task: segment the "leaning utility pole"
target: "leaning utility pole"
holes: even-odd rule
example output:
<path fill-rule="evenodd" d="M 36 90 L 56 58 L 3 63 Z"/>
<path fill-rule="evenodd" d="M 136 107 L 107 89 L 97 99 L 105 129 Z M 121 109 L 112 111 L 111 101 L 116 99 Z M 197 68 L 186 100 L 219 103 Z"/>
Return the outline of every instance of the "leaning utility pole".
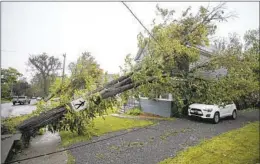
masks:
<path fill-rule="evenodd" d="M 66 54 L 63 54 L 64 59 L 63 64 L 63 68 L 62 79 L 61 88 L 63 86 L 64 78 L 65 66 Z"/>

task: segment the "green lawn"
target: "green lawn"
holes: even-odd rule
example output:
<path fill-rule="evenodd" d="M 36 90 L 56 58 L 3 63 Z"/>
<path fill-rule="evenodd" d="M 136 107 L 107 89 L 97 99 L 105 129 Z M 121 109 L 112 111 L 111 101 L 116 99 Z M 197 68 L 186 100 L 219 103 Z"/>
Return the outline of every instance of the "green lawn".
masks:
<path fill-rule="evenodd" d="M 208 140 L 201 142 L 198 146 L 191 147 L 184 151 L 179 153 L 175 158 L 169 158 L 159 163 L 162 164 L 205 164 L 214 163 L 219 164 L 217 163 L 228 164 L 254 164 L 259 163 L 259 122 L 254 122 L 247 125 L 239 129 L 233 130 L 212 138 Z"/>
<path fill-rule="evenodd" d="M 11 133 L 15 133 L 16 129 L 16 127 L 20 124 L 25 120 L 29 118 L 31 115 L 29 114 L 30 115 L 26 115 L 14 117 L 8 118 L 3 121 L 2 120 L 2 124 L 4 124 L 8 129 Z"/>
<path fill-rule="evenodd" d="M 140 127 L 150 125 L 154 123 L 154 122 L 146 120 L 138 120 L 121 118 L 110 116 L 106 116 L 104 120 L 102 117 L 98 117 L 94 119 L 94 127 L 95 128 L 91 129 L 95 135 L 99 136 L 103 134 L 111 132 L 116 131 L 137 127 Z M 88 140 L 90 139 L 90 136 L 78 136 L 77 134 L 69 132 L 61 131 L 60 133 L 62 144 L 62 146 L 68 146 L 75 143 Z"/>
<path fill-rule="evenodd" d="M 75 164 L 75 159 L 71 153 L 67 151 L 67 157 L 68 155 L 67 164 Z"/>
<path fill-rule="evenodd" d="M 5 99 L 1 99 L 1 104 L 8 103 L 12 101 Z"/>
<path fill-rule="evenodd" d="M 111 108 L 109 108 L 105 111 L 104 111 L 103 115 L 109 115 L 114 113 L 118 113 L 117 112 L 119 109 L 115 107 Z M 99 114 L 96 114 L 96 116 L 99 116 Z"/>

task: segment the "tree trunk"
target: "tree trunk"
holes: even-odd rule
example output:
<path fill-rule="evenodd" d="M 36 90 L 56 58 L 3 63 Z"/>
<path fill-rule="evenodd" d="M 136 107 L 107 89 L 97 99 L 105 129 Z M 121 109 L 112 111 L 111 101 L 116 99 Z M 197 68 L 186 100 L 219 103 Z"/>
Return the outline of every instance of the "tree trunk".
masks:
<path fill-rule="evenodd" d="M 48 94 L 48 86 L 47 88 L 48 83 L 47 76 L 43 76 L 43 81 L 44 85 L 43 83 L 44 87 L 44 96 L 47 96 Z"/>

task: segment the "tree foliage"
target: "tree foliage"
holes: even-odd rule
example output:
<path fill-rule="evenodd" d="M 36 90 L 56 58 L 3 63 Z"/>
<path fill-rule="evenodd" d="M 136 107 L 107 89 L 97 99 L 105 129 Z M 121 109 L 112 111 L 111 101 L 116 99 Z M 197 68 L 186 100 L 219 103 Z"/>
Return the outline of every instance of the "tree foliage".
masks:
<path fill-rule="evenodd" d="M 69 64 L 69 67 L 72 75 L 68 78 L 66 78 L 60 93 L 60 97 L 61 101 L 61 105 L 67 104 L 72 100 L 78 97 L 84 97 L 87 101 L 89 110 L 85 110 L 78 112 L 72 111 L 68 105 L 67 108 L 68 111 L 65 116 L 63 120 L 59 123 L 53 123 L 54 129 L 69 130 L 75 132 L 79 134 L 86 134 L 86 125 L 90 124 L 91 120 L 97 114 L 102 114 L 107 108 L 112 107 L 112 104 L 115 105 L 115 103 L 111 103 L 117 101 L 113 98 L 109 99 L 101 103 L 97 106 L 92 99 L 99 96 L 95 94 L 92 98 L 87 97 L 85 93 L 92 91 L 97 88 L 101 86 L 105 81 L 105 77 L 103 71 L 95 60 L 95 58 L 88 52 L 84 52 L 77 60 L 75 63 L 73 62 Z M 52 93 L 56 93 L 60 89 L 61 79 L 57 78 L 55 82 L 50 88 Z"/>
<path fill-rule="evenodd" d="M 200 97 L 201 93 L 205 93 L 204 87 L 209 81 L 197 76 L 193 76 L 197 73 L 190 70 L 189 65 L 199 59 L 200 52 L 197 47 L 200 46 L 204 47 L 209 45 L 209 37 L 216 33 L 215 32 L 217 27 L 217 22 L 227 21 L 230 18 L 234 16 L 232 13 L 226 13 L 225 4 L 222 3 L 217 6 L 212 8 L 212 9 L 201 6 L 195 16 L 191 11 L 191 6 L 184 11 L 179 19 L 175 19 L 173 10 L 162 9 L 157 5 L 158 14 L 163 18 L 163 23 L 154 24 L 152 31 L 153 38 L 145 38 L 144 35 L 139 35 L 139 46 L 142 47 L 146 45 L 148 53 L 141 63 L 141 69 L 133 75 L 134 80 L 144 80 L 151 76 L 157 77 L 153 82 L 140 87 L 138 92 L 148 97 L 152 97 L 161 94 L 168 93 L 172 93 L 174 101 L 175 101 L 180 111 L 184 105 L 187 105 L 192 102 L 193 95 L 198 95 L 195 97 Z M 196 89 L 196 93 L 194 93 L 194 87 L 199 85 Z M 197 89 L 200 87 L 202 90 Z"/>
<path fill-rule="evenodd" d="M 35 96 L 43 97 L 45 96 L 44 93 L 44 89 L 43 91 L 44 86 L 42 77 L 39 73 L 35 73 L 37 74 L 34 74 L 30 82 L 31 84 L 31 91 L 34 97 Z"/>
<path fill-rule="evenodd" d="M 99 86 L 102 82 L 103 78 L 103 72 L 99 65 L 97 63 L 92 55 L 88 52 L 84 52 L 78 59 L 76 63 L 73 62 L 69 64 L 69 67 L 71 71 L 71 79 L 76 87 L 77 85 L 76 89 L 87 89 L 89 90 L 94 89 Z"/>
<path fill-rule="evenodd" d="M 14 68 L 10 67 L 7 69 L 1 68 L 1 94 L 2 98 L 7 98 L 7 99 L 11 97 L 11 91 L 13 87 L 18 80 L 18 78 L 22 76 L 23 75 Z"/>
<path fill-rule="evenodd" d="M 182 17 L 178 20 L 173 18 L 174 11 L 163 9 L 157 6 L 158 12 L 164 20 L 162 24 L 154 25 L 152 32 L 154 38 L 145 38 L 139 35 L 139 46 L 148 48 L 148 53 L 142 61 L 140 71 L 135 71 L 132 78 L 136 81 L 144 80 L 152 76 L 157 78 L 151 83 L 140 86 L 136 91 L 138 94 L 152 98 L 156 98 L 159 94 L 171 93 L 176 104 L 180 112 L 179 114 L 184 113 L 187 106 L 192 103 L 220 104 L 238 100 L 242 97 L 254 93 L 258 90 L 258 84 L 256 71 L 258 66 L 259 58 L 259 31 L 255 30 L 249 30 L 244 37 L 246 45 L 243 45 L 239 36 L 234 33 L 229 35 L 228 39 L 221 39 L 214 42 L 218 50 L 212 56 L 209 62 L 203 67 L 196 69 L 188 68 L 191 63 L 198 61 L 200 52 L 197 48 L 199 45 L 205 47 L 209 45 L 209 38 L 214 34 L 217 27 L 216 22 L 220 21 L 225 21 L 233 16 L 230 12 L 226 14 L 223 3 L 210 10 L 201 6 L 196 16 L 190 12 L 191 8 L 189 8 L 183 12 Z M 222 68 L 227 69 L 228 75 L 220 77 L 203 76 L 203 72 L 208 74 Z M 254 104 L 259 100 L 259 95 L 253 94 L 255 99 Z"/>
<path fill-rule="evenodd" d="M 41 53 L 43 54 L 35 55 L 31 55 L 28 60 L 28 65 L 31 69 L 32 71 L 36 71 L 36 74 L 41 75 L 41 77 L 43 81 L 43 86 L 44 94 L 47 95 L 48 93 L 48 86 L 50 78 L 57 73 L 57 69 L 58 71 L 61 67 L 61 63 L 59 59 L 54 57 L 55 56 L 49 56 L 45 53 Z"/>
<path fill-rule="evenodd" d="M 24 79 L 21 79 L 15 83 L 15 85 L 13 87 L 13 91 L 14 95 L 18 95 L 18 96 L 20 95 L 33 96 L 29 93 L 31 86 L 26 80 L 26 78 L 22 78 Z"/>

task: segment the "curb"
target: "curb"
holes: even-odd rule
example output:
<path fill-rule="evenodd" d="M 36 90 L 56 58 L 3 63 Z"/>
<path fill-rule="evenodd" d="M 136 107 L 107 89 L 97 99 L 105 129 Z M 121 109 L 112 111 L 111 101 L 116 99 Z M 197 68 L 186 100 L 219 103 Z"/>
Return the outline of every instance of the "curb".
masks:
<path fill-rule="evenodd" d="M 150 117 L 146 117 L 134 116 L 130 116 L 119 114 L 111 114 L 111 116 L 122 118 L 134 119 L 145 120 L 157 120 L 162 121 L 160 120 L 166 121 L 164 120 L 173 121 L 172 119 L 174 118 L 162 118 Z"/>

